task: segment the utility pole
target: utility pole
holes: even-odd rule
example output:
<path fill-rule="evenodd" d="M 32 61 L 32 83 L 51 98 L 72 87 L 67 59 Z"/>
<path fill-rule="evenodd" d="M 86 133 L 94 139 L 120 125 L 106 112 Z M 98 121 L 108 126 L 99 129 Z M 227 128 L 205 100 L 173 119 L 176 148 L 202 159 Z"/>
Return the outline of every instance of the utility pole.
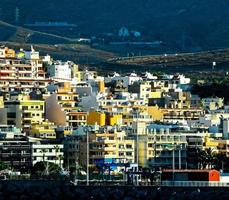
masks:
<path fill-rule="evenodd" d="M 91 127 L 90 126 L 86 126 L 84 129 L 84 130 L 86 133 L 86 154 L 87 154 L 86 158 L 87 156 L 86 161 L 86 172 L 87 170 L 86 175 L 86 185 L 89 186 L 90 177 L 89 174 L 90 173 L 89 168 L 89 163 L 90 165 L 89 160 L 90 159 L 89 156 L 90 156 L 89 153 L 90 153 L 89 150 L 89 132 L 91 131 Z"/>
<path fill-rule="evenodd" d="M 176 143 L 174 143 L 173 148 L 173 149 L 172 155 L 173 153 L 172 165 L 173 177 L 173 181 L 174 183 L 174 179 L 175 167 L 175 155 Z"/>
<path fill-rule="evenodd" d="M 87 186 L 89 186 L 89 132 L 87 129 Z"/>
<path fill-rule="evenodd" d="M 179 148 L 179 169 L 181 169 L 181 150 L 182 150 L 180 145 Z"/>
<path fill-rule="evenodd" d="M 154 160 L 155 170 L 156 172 L 156 137 L 155 135 L 154 146 Z"/>
<path fill-rule="evenodd" d="M 173 181 L 174 183 L 174 179 L 175 165 L 175 148 L 173 148 L 173 161 L 172 166 L 173 170 L 172 168 L 173 174 Z"/>
<path fill-rule="evenodd" d="M 137 110 L 137 117 L 136 132 L 136 155 L 137 169 L 136 185 L 138 186 L 139 184 L 138 176 L 139 168 L 139 147 L 138 149 L 139 145 L 138 147 L 139 143 L 138 130 L 139 116 L 139 110 Z"/>
<path fill-rule="evenodd" d="M 17 24 L 19 22 L 20 12 L 19 8 L 17 6 L 15 9 L 15 23 Z"/>

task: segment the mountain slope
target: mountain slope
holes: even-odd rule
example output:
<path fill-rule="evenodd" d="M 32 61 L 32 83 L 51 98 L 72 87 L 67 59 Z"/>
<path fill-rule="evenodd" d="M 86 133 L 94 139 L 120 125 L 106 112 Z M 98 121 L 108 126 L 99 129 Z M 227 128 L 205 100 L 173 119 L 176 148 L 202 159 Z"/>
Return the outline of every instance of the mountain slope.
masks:
<path fill-rule="evenodd" d="M 137 30 L 143 33 L 145 38 L 156 39 L 163 40 L 167 45 L 179 47 L 182 50 L 196 50 L 220 48 L 229 47 L 229 0 L 95 0 L 48 0 L 44 1 L 34 0 L 11 0 L 11 3 L 7 0 L 0 0 L 0 18 L 9 22 L 14 22 L 15 18 L 15 8 L 19 7 L 19 22 L 23 24 L 28 23 L 32 23 L 36 21 L 68 21 L 66 22 L 77 24 L 79 33 L 87 33 L 91 34 L 109 32 L 117 33 L 120 27 L 125 26 L 132 30 Z"/>

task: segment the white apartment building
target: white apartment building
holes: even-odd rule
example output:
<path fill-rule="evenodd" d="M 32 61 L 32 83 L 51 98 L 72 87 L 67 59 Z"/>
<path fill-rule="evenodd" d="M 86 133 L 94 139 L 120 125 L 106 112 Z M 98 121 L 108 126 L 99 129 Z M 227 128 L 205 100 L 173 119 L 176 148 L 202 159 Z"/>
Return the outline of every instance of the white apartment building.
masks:
<path fill-rule="evenodd" d="M 123 82 L 123 86 L 126 87 L 127 87 L 138 81 L 142 81 L 142 78 L 137 75 L 138 74 L 132 73 L 127 76 L 122 76 L 119 74 L 115 72 L 113 75 L 106 77 L 105 76 L 105 81 L 106 83 L 114 81 L 119 81 L 119 80 Z"/>
<path fill-rule="evenodd" d="M 42 162 L 42 161 L 55 163 L 61 167 L 63 167 L 63 154 L 64 156 L 63 149 L 63 144 L 32 144 L 32 164 L 34 165 L 38 162 Z"/>
<path fill-rule="evenodd" d="M 40 56 L 39 57 L 39 52 L 34 50 L 33 46 L 31 46 L 31 51 L 25 51 L 25 59 L 30 60 L 39 60 Z"/>
<path fill-rule="evenodd" d="M 59 62 L 56 62 L 52 65 L 48 66 L 47 72 L 49 76 L 50 77 L 55 79 L 66 80 L 71 81 L 71 73 L 72 75 L 71 65 L 67 62 L 63 62 L 57 61 Z"/>

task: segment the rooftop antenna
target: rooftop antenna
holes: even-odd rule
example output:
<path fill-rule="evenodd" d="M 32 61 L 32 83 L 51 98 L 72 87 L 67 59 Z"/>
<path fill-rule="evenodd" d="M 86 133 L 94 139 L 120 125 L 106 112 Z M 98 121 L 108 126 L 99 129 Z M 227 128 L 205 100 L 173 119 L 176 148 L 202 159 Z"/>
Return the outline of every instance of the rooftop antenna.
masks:
<path fill-rule="evenodd" d="M 15 9 L 15 23 L 18 23 L 19 21 L 20 14 L 20 10 L 17 6 Z"/>

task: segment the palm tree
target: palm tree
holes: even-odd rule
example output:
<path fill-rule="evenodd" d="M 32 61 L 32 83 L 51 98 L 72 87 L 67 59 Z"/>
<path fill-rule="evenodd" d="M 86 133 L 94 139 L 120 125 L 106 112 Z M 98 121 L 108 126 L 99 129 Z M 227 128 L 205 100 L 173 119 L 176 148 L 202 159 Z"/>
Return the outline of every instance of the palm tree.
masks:
<path fill-rule="evenodd" d="M 205 150 L 199 149 L 197 149 L 197 153 L 198 163 L 200 163 L 200 168 L 203 169 L 209 168 L 211 169 L 213 164 L 214 158 L 213 149 L 209 148 Z"/>
<path fill-rule="evenodd" d="M 45 155 L 48 151 L 46 150 L 48 149 L 42 149 L 41 148 L 40 153 L 42 153 L 42 159 L 45 166 Z M 48 167 L 49 169 L 48 160 L 46 163 L 47 163 L 45 169 L 45 174 L 48 175 L 49 174 L 49 170 Z"/>
<path fill-rule="evenodd" d="M 40 153 L 42 153 L 42 159 L 44 163 L 45 161 L 45 154 L 48 152 L 47 149 L 42 149 L 41 148 Z"/>
<path fill-rule="evenodd" d="M 56 161 L 58 158 L 57 153 L 58 153 L 60 149 L 61 148 L 57 145 L 54 146 L 55 152 L 55 163 L 56 165 Z"/>

